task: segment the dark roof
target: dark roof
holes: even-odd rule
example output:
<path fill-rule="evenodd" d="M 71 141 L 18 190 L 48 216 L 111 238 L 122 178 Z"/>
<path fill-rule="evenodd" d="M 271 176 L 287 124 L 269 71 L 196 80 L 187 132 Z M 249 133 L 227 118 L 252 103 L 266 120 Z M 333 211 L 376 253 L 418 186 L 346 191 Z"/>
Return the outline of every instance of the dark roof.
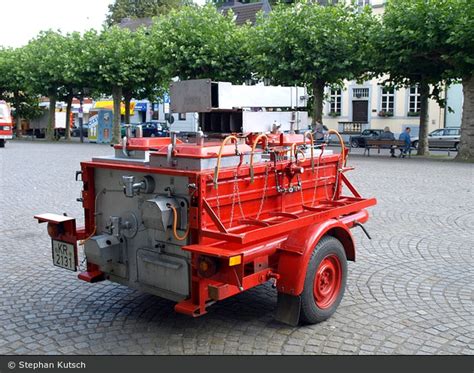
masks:
<path fill-rule="evenodd" d="M 267 0 L 262 0 L 264 1 L 253 3 L 241 3 L 237 1 L 231 1 L 223 4 L 218 10 L 224 14 L 226 14 L 231 8 L 235 16 L 235 21 L 237 25 L 244 25 L 248 20 L 251 24 L 255 24 L 256 20 L 256 16 L 259 11 L 263 11 L 267 15 L 271 10 L 270 5 Z"/>
<path fill-rule="evenodd" d="M 153 21 L 154 20 L 150 17 L 145 17 L 147 18 L 123 18 L 118 26 L 123 28 L 127 28 L 131 30 L 132 31 L 136 31 L 139 27 L 143 26 L 148 27 L 152 25 Z"/>

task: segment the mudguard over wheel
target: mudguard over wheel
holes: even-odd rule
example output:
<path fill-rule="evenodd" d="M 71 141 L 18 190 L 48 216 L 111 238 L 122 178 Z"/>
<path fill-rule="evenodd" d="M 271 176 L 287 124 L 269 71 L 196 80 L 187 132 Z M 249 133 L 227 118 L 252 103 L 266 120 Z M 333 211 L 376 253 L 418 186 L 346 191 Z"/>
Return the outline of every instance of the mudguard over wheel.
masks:
<path fill-rule="evenodd" d="M 347 277 L 347 260 L 343 245 L 340 241 L 333 237 L 329 236 L 324 236 L 316 246 L 311 256 L 307 269 L 303 291 L 301 295 L 301 302 L 300 321 L 304 323 L 317 323 L 328 319 L 336 310 L 343 296 L 345 289 Z"/>

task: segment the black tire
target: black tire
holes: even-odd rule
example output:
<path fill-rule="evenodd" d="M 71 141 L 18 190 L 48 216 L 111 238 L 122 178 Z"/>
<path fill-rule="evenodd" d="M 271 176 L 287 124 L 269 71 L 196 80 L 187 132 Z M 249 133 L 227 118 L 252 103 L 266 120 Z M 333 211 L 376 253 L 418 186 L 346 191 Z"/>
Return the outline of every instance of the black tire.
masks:
<path fill-rule="evenodd" d="M 455 150 L 459 152 L 460 146 L 459 142 L 455 144 Z"/>
<path fill-rule="evenodd" d="M 418 149 L 418 140 L 414 140 L 416 141 L 413 141 L 412 146 L 414 149 Z"/>
<path fill-rule="evenodd" d="M 307 269 L 303 291 L 301 295 L 301 305 L 300 322 L 310 324 L 318 323 L 327 320 L 336 310 L 344 294 L 347 278 L 347 260 L 343 245 L 340 241 L 331 236 L 325 236 L 319 241 L 312 254 Z M 327 261 L 339 262 L 339 276 L 332 277 L 339 285 L 332 289 L 329 293 L 328 299 L 320 299 L 318 304 L 315 293 L 315 284 L 317 271 L 319 274 L 318 279 L 321 279 L 327 270 L 321 270 L 327 267 Z M 326 300 L 327 304 L 322 305 Z M 324 260 L 324 265 L 320 265 Z M 330 284 L 329 289 L 331 290 Z"/>
<path fill-rule="evenodd" d="M 0 148 L 4 148 L 5 146 L 6 141 L 4 139 L 0 139 Z"/>
<path fill-rule="evenodd" d="M 353 148 L 359 148 L 359 144 L 357 140 L 351 140 L 350 145 Z"/>

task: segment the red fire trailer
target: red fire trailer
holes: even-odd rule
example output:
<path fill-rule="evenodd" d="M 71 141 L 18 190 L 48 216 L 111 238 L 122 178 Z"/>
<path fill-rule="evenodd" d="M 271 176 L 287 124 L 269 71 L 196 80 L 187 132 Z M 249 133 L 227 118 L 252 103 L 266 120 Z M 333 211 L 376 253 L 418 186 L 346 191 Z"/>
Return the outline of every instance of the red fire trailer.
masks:
<path fill-rule="evenodd" d="M 196 317 L 204 315 L 210 305 L 271 280 L 279 293 L 276 319 L 294 325 L 300 322 L 315 323 L 326 319 L 334 313 L 343 296 L 347 277 L 347 260 L 354 261 L 356 256 L 355 245 L 350 229 L 367 221 L 368 215 L 366 208 L 375 204 L 377 200 L 362 198 L 345 176 L 352 168 L 346 166 L 347 152 L 341 140 L 342 152 L 336 155 L 324 145 L 314 145 L 311 132 L 298 134 L 275 131 L 266 134 L 246 133 L 223 135 L 217 139 L 198 134 L 195 141 L 183 142 L 174 135 L 170 138 L 125 138 L 123 144 L 115 145 L 115 155 L 81 163 L 82 195 L 86 226 L 78 228 L 74 218 L 51 214 L 35 215 L 38 222 L 48 222 L 48 232 L 52 239 L 53 264 L 72 270 L 79 268 L 78 244 L 83 246 L 87 263 L 79 275 L 80 279 L 90 282 L 110 280 L 176 301 L 175 311 Z M 200 118 L 204 126 L 211 125 L 214 117 Z M 239 120 L 235 112 L 229 112 L 229 122 Z M 227 123 L 221 111 L 220 123 Z"/>

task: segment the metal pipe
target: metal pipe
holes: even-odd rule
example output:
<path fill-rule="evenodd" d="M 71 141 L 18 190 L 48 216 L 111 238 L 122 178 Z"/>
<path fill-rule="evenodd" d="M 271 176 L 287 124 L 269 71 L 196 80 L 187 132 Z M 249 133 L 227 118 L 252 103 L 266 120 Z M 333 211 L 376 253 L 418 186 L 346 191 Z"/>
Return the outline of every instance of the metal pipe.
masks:
<path fill-rule="evenodd" d="M 309 134 L 309 136 L 311 143 L 311 164 L 313 174 L 314 172 L 314 138 L 312 132 L 308 130 L 304 134 L 304 139 L 306 143 L 306 138 Z"/>
<path fill-rule="evenodd" d="M 136 128 L 135 133 L 135 137 L 138 138 L 142 138 L 143 136 L 143 129 L 142 125 L 137 125 Z"/>
<path fill-rule="evenodd" d="M 204 144 L 204 135 L 203 131 L 199 130 L 196 134 L 196 144 L 199 146 L 203 146 Z"/>
<path fill-rule="evenodd" d="M 291 134 L 293 134 L 295 133 L 295 129 L 296 115 L 295 111 L 294 110 L 291 114 L 290 125 L 290 129 L 289 133 Z"/>
<path fill-rule="evenodd" d="M 217 164 L 215 168 L 214 177 L 214 188 L 217 189 L 218 176 L 220 168 L 222 153 L 224 148 L 226 144 L 229 140 L 234 140 L 236 144 L 236 149 L 237 147 L 238 139 L 235 135 L 230 135 L 225 138 L 222 143 L 218 154 Z"/>
<path fill-rule="evenodd" d="M 180 132 L 176 131 L 172 131 L 170 132 L 171 140 L 172 150 L 174 150 L 176 146 L 177 140 L 177 134 Z"/>
<path fill-rule="evenodd" d="M 345 151 L 345 146 L 344 141 L 342 137 L 338 131 L 331 129 L 328 131 L 328 135 L 333 134 L 334 134 L 338 137 L 341 147 L 342 165 L 343 166 L 345 166 L 347 161 Z"/>
<path fill-rule="evenodd" d="M 258 135 L 253 144 L 250 158 L 250 171 L 251 183 L 255 182 L 254 181 L 254 175 L 253 162 L 255 150 L 260 140 L 265 139 L 266 141 L 267 142 L 263 145 L 266 146 L 267 143 L 268 145 L 268 138 L 265 134 L 262 134 Z"/>
<path fill-rule="evenodd" d="M 292 143 L 290 147 L 290 162 L 292 158 L 292 156 L 295 156 L 296 159 L 296 149 L 297 145 L 296 143 Z"/>
<path fill-rule="evenodd" d="M 127 149 L 127 136 L 126 136 L 122 138 L 122 152 L 126 158 L 127 157 L 129 156 Z"/>

